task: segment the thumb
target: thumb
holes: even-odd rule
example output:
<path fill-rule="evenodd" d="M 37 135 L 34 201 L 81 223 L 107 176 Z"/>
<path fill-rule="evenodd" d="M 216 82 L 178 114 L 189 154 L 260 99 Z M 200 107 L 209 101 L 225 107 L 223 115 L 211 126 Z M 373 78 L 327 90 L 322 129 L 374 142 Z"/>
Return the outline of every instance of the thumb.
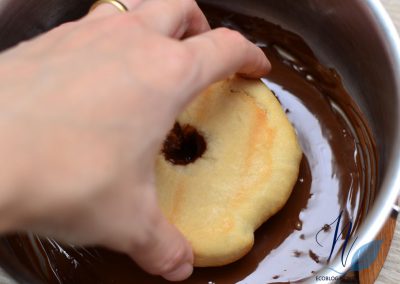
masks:
<path fill-rule="evenodd" d="M 173 225 L 172 226 L 162 214 L 159 209 L 155 217 L 157 221 L 153 223 L 145 237 L 145 241 L 138 243 L 128 254 L 134 259 L 136 263 L 149 273 L 161 276 L 170 281 L 180 281 L 189 277 L 193 271 L 193 255 L 191 247 L 181 233 Z"/>

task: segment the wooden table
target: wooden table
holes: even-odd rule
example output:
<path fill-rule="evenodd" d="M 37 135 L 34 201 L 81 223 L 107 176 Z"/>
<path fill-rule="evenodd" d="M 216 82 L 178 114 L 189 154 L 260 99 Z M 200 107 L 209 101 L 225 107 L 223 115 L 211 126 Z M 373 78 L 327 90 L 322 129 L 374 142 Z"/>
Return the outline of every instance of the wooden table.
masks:
<path fill-rule="evenodd" d="M 398 0 L 381 0 L 381 1 L 389 13 L 392 18 L 394 22 L 400 31 L 400 1 Z"/>

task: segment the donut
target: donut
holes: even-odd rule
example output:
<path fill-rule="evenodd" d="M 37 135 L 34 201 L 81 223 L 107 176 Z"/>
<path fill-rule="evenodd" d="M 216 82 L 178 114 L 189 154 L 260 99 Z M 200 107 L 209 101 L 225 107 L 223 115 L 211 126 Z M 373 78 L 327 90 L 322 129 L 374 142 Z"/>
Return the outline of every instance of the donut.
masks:
<path fill-rule="evenodd" d="M 297 180 L 302 154 L 294 129 L 288 120 L 278 100 L 268 88 L 259 80 L 250 80 L 237 77 L 231 77 L 210 86 L 198 96 L 177 119 L 175 124 L 165 140 L 156 162 L 156 185 L 159 202 L 163 212 L 170 222 L 178 228 L 191 244 L 194 252 L 194 265 L 200 267 L 219 266 L 231 263 L 242 257 L 252 248 L 254 241 L 254 231 L 269 218 L 280 210 L 288 199 Z"/>

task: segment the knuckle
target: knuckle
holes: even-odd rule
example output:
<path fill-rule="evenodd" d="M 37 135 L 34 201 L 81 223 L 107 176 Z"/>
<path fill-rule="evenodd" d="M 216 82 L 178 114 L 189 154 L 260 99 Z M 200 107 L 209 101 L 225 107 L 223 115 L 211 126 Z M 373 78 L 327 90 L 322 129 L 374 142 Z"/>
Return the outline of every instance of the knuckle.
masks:
<path fill-rule="evenodd" d="M 190 8 L 189 9 L 193 8 L 197 8 L 198 6 L 197 2 L 195 1 L 197 0 L 180 0 L 184 5 L 188 5 L 186 7 Z"/>
<path fill-rule="evenodd" d="M 222 36 L 226 39 L 236 43 L 242 43 L 246 42 L 246 38 L 239 32 L 235 30 L 230 29 L 223 27 L 222 28 L 218 28 L 218 32 L 221 33 L 221 37 Z"/>
<path fill-rule="evenodd" d="M 180 245 L 175 249 L 170 251 L 170 253 L 164 255 L 160 260 L 155 266 L 154 269 L 154 273 L 162 275 L 166 274 L 175 270 L 183 261 L 185 257 L 186 253 L 184 246 Z"/>
<path fill-rule="evenodd" d="M 189 62 L 193 60 L 194 55 L 192 51 L 184 46 L 180 46 L 175 50 L 176 54 L 175 53 L 176 57 L 180 59 L 180 61 L 185 62 Z"/>
<path fill-rule="evenodd" d="M 127 14 L 126 17 L 126 24 L 128 24 L 128 23 L 132 26 L 142 26 L 144 25 L 144 21 L 143 20 L 139 15 L 135 14 Z"/>
<path fill-rule="evenodd" d="M 109 18 L 106 26 L 109 26 L 110 30 L 114 32 L 115 32 L 115 29 L 119 29 L 121 28 L 126 29 L 130 27 L 144 26 L 143 25 L 143 20 L 138 15 L 129 13 L 125 13 L 112 18 L 111 22 Z"/>
<path fill-rule="evenodd" d="M 129 248 L 129 250 L 135 253 L 139 253 L 144 252 L 152 248 L 152 247 L 156 241 L 155 233 L 160 225 L 162 215 L 161 215 L 159 210 L 155 202 L 152 197 L 148 198 L 141 198 L 142 200 L 141 204 L 136 204 L 133 214 L 134 214 L 138 224 L 140 224 L 140 230 L 136 229 L 131 237 Z"/>
<path fill-rule="evenodd" d="M 192 53 L 190 49 L 183 46 L 178 46 L 174 48 L 173 48 L 166 59 L 167 67 L 169 72 L 171 72 L 170 75 L 174 75 L 180 77 L 184 75 L 188 70 L 191 62 L 192 62 L 194 58 L 194 54 Z"/>
<path fill-rule="evenodd" d="M 129 234 L 129 238 L 122 249 L 122 251 L 129 253 L 134 258 L 135 258 L 142 255 L 147 253 L 154 248 L 155 244 L 155 241 L 153 233 L 151 230 L 141 227 L 139 233 L 138 231 L 133 233 L 134 234 Z"/>
<path fill-rule="evenodd" d="M 177 0 L 173 1 L 166 1 L 164 2 L 165 4 L 171 6 L 168 8 L 178 9 L 181 11 L 186 11 L 192 7 L 193 6 L 193 2 L 195 2 L 195 0 Z"/>

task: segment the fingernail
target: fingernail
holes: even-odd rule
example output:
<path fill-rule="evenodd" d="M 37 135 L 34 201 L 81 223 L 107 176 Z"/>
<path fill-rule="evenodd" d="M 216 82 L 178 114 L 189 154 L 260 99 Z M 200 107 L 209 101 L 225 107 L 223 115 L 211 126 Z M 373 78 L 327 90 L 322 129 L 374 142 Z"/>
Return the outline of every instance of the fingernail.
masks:
<path fill-rule="evenodd" d="M 193 265 L 190 263 L 185 263 L 173 271 L 166 274 L 162 276 L 169 281 L 181 281 L 186 279 L 192 274 L 193 270 Z"/>

